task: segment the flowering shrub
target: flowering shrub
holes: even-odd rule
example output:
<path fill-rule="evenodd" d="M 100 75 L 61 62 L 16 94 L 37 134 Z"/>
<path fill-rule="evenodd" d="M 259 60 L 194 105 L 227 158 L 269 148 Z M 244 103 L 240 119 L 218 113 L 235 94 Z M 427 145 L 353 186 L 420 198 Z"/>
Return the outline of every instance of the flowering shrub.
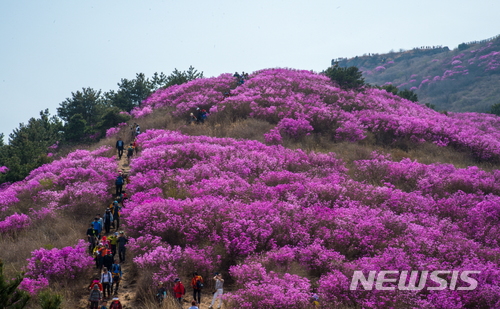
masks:
<path fill-rule="evenodd" d="M 302 118 L 298 119 L 284 118 L 280 120 L 276 128 L 283 134 L 285 134 L 293 138 L 298 138 L 307 135 L 309 135 L 313 128 L 310 123 L 306 119 Z"/>
<path fill-rule="evenodd" d="M 113 127 L 109 129 L 106 132 L 106 137 L 109 138 L 117 134 L 120 130 L 121 129 L 117 127 Z"/>
<path fill-rule="evenodd" d="M 267 133 L 264 134 L 264 137 L 267 144 L 274 145 L 278 145 L 282 143 L 282 137 L 278 129 L 274 128 L 275 129 L 272 129 Z"/>
<path fill-rule="evenodd" d="M 34 279 L 26 277 L 25 276 L 19 286 L 19 288 L 28 292 L 32 296 L 36 295 L 42 290 L 48 287 L 49 285 L 49 280 L 43 277 L 39 277 Z"/>
<path fill-rule="evenodd" d="M 18 190 L 16 190 L 20 188 L 14 185 L 8 184 L 1 187 L 0 188 L 0 212 L 5 212 L 8 208 L 8 206 L 16 203 L 20 200 L 17 198 Z"/>
<path fill-rule="evenodd" d="M 1 166 L 0 169 L 0 173 L 7 173 L 9 170 L 10 169 L 5 166 Z"/>
<path fill-rule="evenodd" d="M 48 282 L 60 282 L 75 278 L 83 275 L 87 275 L 87 271 L 90 270 L 93 264 L 93 258 L 87 254 L 87 244 L 84 240 L 80 240 L 74 247 L 67 247 L 60 249 L 54 248 L 49 250 L 42 248 L 32 252 L 26 268 L 26 277 L 23 281 L 24 288 L 32 294 L 48 284 Z"/>
<path fill-rule="evenodd" d="M 7 217 L 2 221 L 0 221 L 0 233 L 4 233 L 13 232 L 23 229 L 29 226 L 31 222 L 30 218 L 26 215 L 16 213 L 12 215 Z"/>
<path fill-rule="evenodd" d="M 135 108 L 129 113 L 135 118 L 141 118 L 146 116 L 152 113 L 153 111 L 152 107 L 148 106 L 147 106 L 143 108 Z"/>
<path fill-rule="evenodd" d="M 310 283 L 308 279 L 299 276 L 286 273 L 282 275 L 272 272 L 267 272 L 263 266 L 258 264 L 250 264 L 234 266 L 230 268 L 230 274 L 236 280 L 236 284 L 244 288 L 228 294 L 228 297 L 235 307 L 242 308 L 307 308 L 310 296 Z"/>
<path fill-rule="evenodd" d="M 134 263 L 141 269 L 147 269 L 153 272 L 153 276 L 152 278 L 154 282 L 172 282 L 175 278 L 179 277 L 179 272 L 186 269 L 195 269 L 201 273 L 207 273 L 213 270 L 216 265 L 217 260 L 212 260 L 213 253 L 210 248 L 206 248 L 202 249 L 198 248 L 194 249 L 190 247 L 182 248 L 178 246 L 165 246 L 159 245 L 145 251 L 134 258 Z M 136 245 L 135 249 L 138 249 Z"/>

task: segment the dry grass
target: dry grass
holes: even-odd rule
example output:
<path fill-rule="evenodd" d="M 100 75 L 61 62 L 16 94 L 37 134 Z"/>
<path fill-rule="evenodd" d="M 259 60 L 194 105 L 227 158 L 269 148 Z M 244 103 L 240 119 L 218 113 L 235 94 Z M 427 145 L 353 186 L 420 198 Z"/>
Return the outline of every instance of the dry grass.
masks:
<path fill-rule="evenodd" d="M 7 277 L 11 276 L 24 270 L 27 261 L 32 251 L 41 248 L 51 249 L 75 245 L 79 240 L 85 237 L 85 232 L 87 228 L 87 221 L 77 220 L 62 214 L 55 218 L 48 218 L 36 221 L 27 229 L 14 236 L 5 236 L 0 239 L 0 258 L 4 261 L 5 265 L 4 272 Z M 88 276 L 83 276 L 69 282 L 61 282 L 52 284 L 52 288 L 64 296 L 63 308 L 76 308 L 75 301 L 81 299 L 87 292 L 82 288 L 88 283 Z M 28 308 L 39 308 L 36 299 L 29 304 Z"/>

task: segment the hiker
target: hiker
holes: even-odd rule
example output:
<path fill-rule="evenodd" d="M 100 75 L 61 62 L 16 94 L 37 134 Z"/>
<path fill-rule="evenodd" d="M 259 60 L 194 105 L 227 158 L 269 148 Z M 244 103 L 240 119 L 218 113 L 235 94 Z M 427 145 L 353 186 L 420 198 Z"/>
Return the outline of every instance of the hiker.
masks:
<path fill-rule="evenodd" d="M 118 232 L 115 232 L 115 233 L 108 237 L 108 241 L 109 239 L 112 254 L 113 258 L 115 256 L 117 252 L 118 238 Z"/>
<path fill-rule="evenodd" d="M 175 284 L 173 290 L 175 295 L 174 295 L 177 300 L 180 303 L 178 304 L 182 304 L 182 297 L 184 296 L 185 292 L 185 288 L 180 279 L 178 278 L 177 278 L 174 280 Z"/>
<path fill-rule="evenodd" d="M 126 248 L 127 247 L 125 247 L 128 241 L 128 239 L 125 235 L 123 231 L 121 231 L 119 236 L 118 239 L 118 251 L 120 262 L 121 263 L 125 262 Z"/>
<path fill-rule="evenodd" d="M 317 294 L 313 294 L 311 297 L 311 302 L 314 308 L 318 308 L 320 307 L 319 296 Z"/>
<path fill-rule="evenodd" d="M 107 238 L 107 236 L 103 236 L 101 241 L 100 243 L 101 245 L 107 247 L 105 248 L 109 248 L 110 244 L 110 242 Z"/>
<path fill-rule="evenodd" d="M 111 270 L 112 266 L 114 262 L 113 255 L 112 257 L 111 250 L 105 250 L 107 251 L 103 258 L 103 265 L 106 269 Z"/>
<path fill-rule="evenodd" d="M 219 298 L 219 304 L 218 308 L 221 308 L 222 302 L 223 287 L 224 279 L 222 279 L 222 276 L 217 272 L 216 272 L 214 277 L 213 278 L 215 281 L 215 292 L 210 306 L 209 307 L 210 309 L 214 307 L 213 306 L 217 298 Z"/>
<path fill-rule="evenodd" d="M 124 147 L 124 143 L 122 139 L 120 138 L 122 137 L 119 137 L 116 143 L 116 147 L 118 152 L 118 156 L 119 160 L 120 160 L 123 154 Z"/>
<path fill-rule="evenodd" d="M 96 268 L 100 270 L 102 270 L 101 269 L 103 265 L 103 260 L 105 247 L 101 244 L 99 244 L 94 250 L 93 254 L 96 264 Z"/>
<path fill-rule="evenodd" d="M 196 110 L 196 117 L 199 124 L 203 124 L 205 119 L 206 119 L 206 110 L 198 108 Z"/>
<path fill-rule="evenodd" d="M 107 305 L 107 301 L 105 300 L 104 299 L 101 303 L 101 305 L 100 309 L 108 309 Z"/>
<path fill-rule="evenodd" d="M 116 297 L 112 299 L 112 302 L 109 308 L 110 309 L 122 309 L 122 306 L 120 302 L 118 297 Z"/>
<path fill-rule="evenodd" d="M 103 233 L 102 232 L 103 227 L 104 229 L 104 223 L 103 219 L 100 214 L 96 214 L 96 218 L 97 217 L 101 227 L 99 231 L 99 234 Z M 101 235 L 99 235 L 99 240 L 101 237 Z"/>
<path fill-rule="evenodd" d="M 131 139 L 134 139 L 136 137 L 136 133 L 135 129 L 137 125 L 138 124 L 134 122 L 133 125 L 130 126 L 131 134 Z"/>
<path fill-rule="evenodd" d="M 90 225 L 88 229 L 87 230 L 87 236 L 89 244 L 89 254 L 92 254 L 94 248 L 95 248 L 97 240 L 97 234 L 98 234 L 96 229 L 94 229 L 94 227 L 93 223 L 90 223 Z"/>
<path fill-rule="evenodd" d="M 196 116 L 192 113 L 190 113 L 189 121 L 189 125 L 190 124 L 194 122 L 195 124 L 198 120 Z"/>
<path fill-rule="evenodd" d="M 138 153 L 138 144 L 137 139 L 134 139 L 133 143 L 132 144 L 133 147 L 135 151 L 136 156 Z"/>
<path fill-rule="evenodd" d="M 102 294 L 100 290 L 99 291 L 99 286 L 95 285 L 94 286 L 92 290 L 91 290 L 89 298 L 90 304 L 90 309 L 98 309 L 99 302 L 102 298 Z"/>
<path fill-rule="evenodd" d="M 120 221 L 120 213 L 121 207 L 119 206 L 119 202 L 116 200 L 115 200 L 110 208 L 113 218 L 112 225 L 115 230 L 117 230 L 119 229 Z M 122 197 L 124 192 L 125 191 L 122 191 Z"/>
<path fill-rule="evenodd" d="M 202 123 L 206 120 L 207 116 L 207 111 L 204 109 L 202 109 L 201 112 L 201 117 Z"/>
<path fill-rule="evenodd" d="M 101 222 L 100 222 L 98 217 L 95 217 L 93 222 L 91 224 L 93 225 L 93 229 L 95 230 L 97 235 L 96 235 L 98 239 L 99 239 L 102 228 L 102 226 Z"/>
<path fill-rule="evenodd" d="M 166 297 L 166 289 L 163 282 L 159 282 L 159 285 L 156 296 L 159 304 L 161 304 Z"/>
<path fill-rule="evenodd" d="M 113 279 L 112 275 L 109 271 L 108 268 L 104 267 L 101 276 L 100 281 L 103 287 L 103 297 L 106 298 L 106 294 L 107 294 L 109 298 L 111 295 L 111 285 L 113 281 Z"/>
<path fill-rule="evenodd" d="M 127 199 L 128 199 L 128 195 L 127 195 L 126 191 L 123 191 L 122 189 L 121 202 L 121 203 L 124 208 L 124 204 Z M 127 177 L 126 179 L 127 183 L 127 185 L 130 181 L 131 180 Z"/>
<path fill-rule="evenodd" d="M 196 272 L 194 272 L 192 278 L 191 282 L 191 286 L 193 289 L 193 299 L 199 303 L 201 303 L 201 289 L 203 288 L 204 284 L 203 278 Z M 198 294 L 198 299 L 197 297 Z"/>
<path fill-rule="evenodd" d="M 135 129 L 135 136 L 137 136 L 141 133 L 139 124 L 136 124 Z"/>
<path fill-rule="evenodd" d="M 191 307 L 188 309 L 199 309 L 198 305 L 197 307 L 197 303 L 194 299 L 191 303 Z"/>
<path fill-rule="evenodd" d="M 134 148 L 132 143 L 130 143 L 129 147 L 127 149 L 127 155 L 128 165 L 130 165 L 130 161 L 132 156 L 133 156 L 134 152 Z M 118 195 L 117 193 L 116 195 Z"/>
<path fill-rule="evenodd" d="M 116 189 L 116 194 L 117 196 L 121 194 L 123 188 L 124 180 L 122 173 L 120 172 L 115 181 Z M 128 155 L 127 156 L 128 158 Z"/>
<path fill-rule="evenodd" d="M 111 225 L 114 220 L 113 215 L 110 209 L 106 209 L 106 211 L 103 220 L 104 221 L 105 233 L 108 234 L 110 233 Z"/>
<path fill-rule="evenodd" d="M 113 281 L 112 283 L 111 290 L 114 294 L 115 296 L 118 292 L 118 290 L 122 275 L 121 265 L 116 262 L 116 260 L 114 260 L 111 268 L 111 272 L 113 277 Z M 114 286 L 114 290 L 113 288 Z"/>

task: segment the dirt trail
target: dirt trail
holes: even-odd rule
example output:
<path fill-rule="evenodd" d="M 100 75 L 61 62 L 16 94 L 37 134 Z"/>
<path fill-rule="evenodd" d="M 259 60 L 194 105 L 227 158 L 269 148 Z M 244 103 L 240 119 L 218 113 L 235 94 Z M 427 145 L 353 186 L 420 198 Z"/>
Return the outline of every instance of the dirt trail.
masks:
<path fill-rule="evenodd" d="M 113 297 L 118 297 L 124 309 L 127 308 L 141 308 L 132 302 L 136 299 L 136 280 L 130 278 L 128 273 L 128 268 L 132 261 L 127 259 L 125 263 L 121 264 L 123 274 L 118 291 L 117 295 L 112 295 L 111 297 L 107 297 L 106 300 L 108 300 L 108 308 L 110 304 Z M 122 171 L 126 174 L 128 174 L 130 170 L 125 153 L 124 151 L 124 155 L 119 162 L 118 160 L 117 172 Z M 84 309 L 89 307 L 88 295 L 79 301 L 79 308 Z M 89 280 L 92 278 L 96 278 L 100 277 L 100 273 L 94 266 L 92 276 Z M 109 234 L 104 234 L 104 236 L 109 236 L 118 231 L 112 228 Z M 120 231 L 124 230 L 126 235 L 126 230 L 120 226 Z M 88 289 L 88 286 L 84 286 L 83 289 Z M 124 184 L 124 190 L 126 190 L 126 184 Z M 118 255 L 114 258 L 118 260 Z M 103 208 L 107 206 L 104 204 Z M 110 198 L 110 204 L 112 201 Z M 120 225 L 124 224 L 120 222 Z"/>
<path fill-rule="evenodd" d="M 140 308 L 132 304 L 136 298 L 136 280 L 129 277 L 128 269 L 132 262 L 129 256 L 126 260 L 126 262 L 121 264 L 123 275 L 121 279 L 120 285 L 117 297 L 119 298 L 123 308 Z M 118 171 L 122 171 L 124 174 L 128 175 L 130 171 L 130 167 L 127 162 L 126 151 L 124 151 L 124 154 L 118 164 Z M 126 183 L 123 188 L 126 192 Z M 128 232 L 124 229 L 126 236 Z M 122 222 L 119 223 L 123 224 Z M 130 254 L 129 252 L 126 253 Z"/>

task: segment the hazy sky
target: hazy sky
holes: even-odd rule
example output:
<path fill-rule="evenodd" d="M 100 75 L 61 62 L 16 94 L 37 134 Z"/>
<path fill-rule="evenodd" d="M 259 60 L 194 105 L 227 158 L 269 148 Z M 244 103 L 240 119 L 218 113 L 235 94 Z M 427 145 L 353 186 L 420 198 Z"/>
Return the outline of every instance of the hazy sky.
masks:
<path fill-rule="evenodd" d="M 352 57 L 366 53 L 380 53 L 426 45 L 443 45 L 452 48 L 463 42 L 485 39 L 500 34 L 500 0 L 421 0 L 417 1 L 385 0 L 230 0 L 136 1 L 88 0 L 84 1 L 52 0 L 48 1 L 0 0 L 0 102 L 1 110 L 0 133 L 8 134 L 31 117 L 37 117 L 40 111 L 46 108 L 54 115 L 59 104 L 76 91 L 88 87 L 105 91 L 116 88 L 121 78 L 133 79 L 136 73 L 143 72 L 149 77 L 155 72 L 171 73 L 174 68 L 185 71 L 191 64 L 207 77 L 238 71 L 251 72 L 265 68 L 284 67 L 320 71 L 329 66 L 332 58 Z"/>

